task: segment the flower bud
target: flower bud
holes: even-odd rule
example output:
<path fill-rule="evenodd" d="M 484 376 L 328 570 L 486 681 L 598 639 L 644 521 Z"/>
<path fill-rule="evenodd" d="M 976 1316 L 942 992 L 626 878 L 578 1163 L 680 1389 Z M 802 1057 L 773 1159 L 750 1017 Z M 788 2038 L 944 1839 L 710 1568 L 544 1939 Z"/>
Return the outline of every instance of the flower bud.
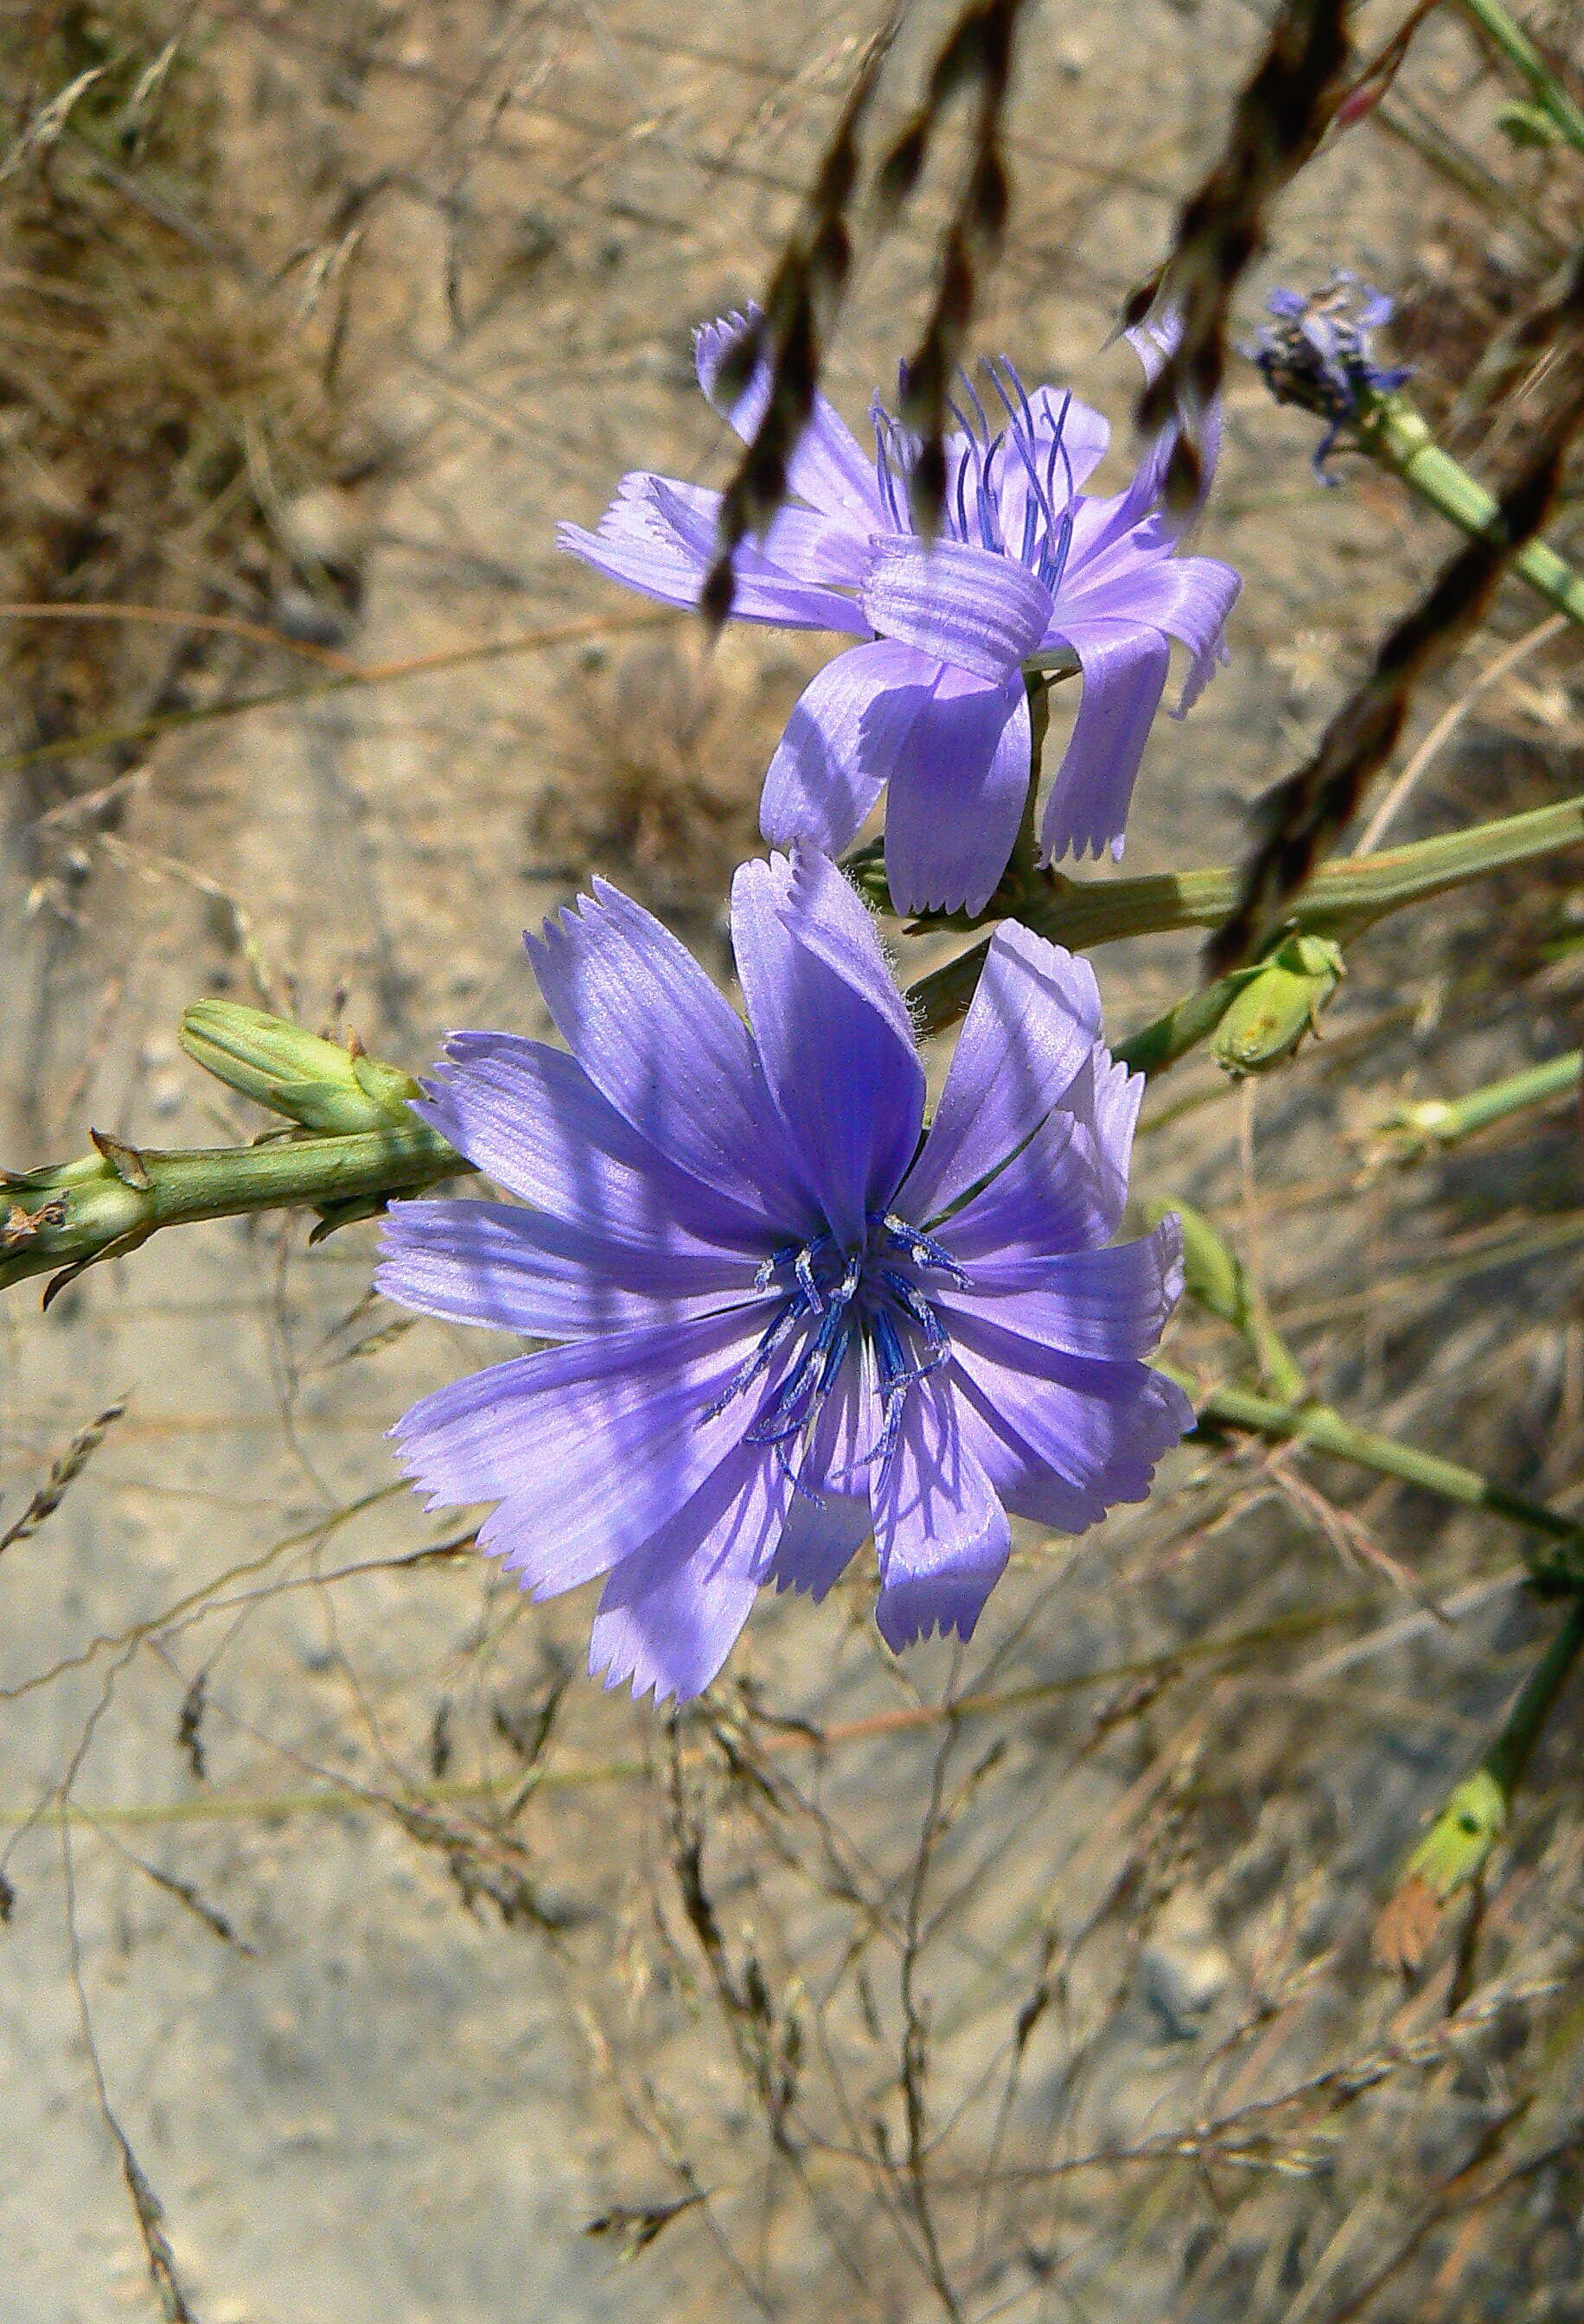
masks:
<path fill-rule="evenodd" d="M 363 1055 L 360 1046 L 343 1047 L 260 1010 L 235 1003 L 209 1000 L 192 1004 L 185 1012 L 180 1033 L 181 1046 L 197 1063 L 240 1093 L 314 1131 L 346 1135 L 386 1128 L 409 1120 L 408 1104 L 422 1093 L 410 1074 Z"/>
<path fill-rule="evenodd" d="M 1229 1073 L 1239 1076 L 1266 1070 L 1296 1050 L 1306 1030 L 1318 1031 L 1319 1011 L 1329 1002 L 1345 970 L 1340 945 L 1327 938 L 1295 932 L 1286 937 L 1236 996 L 1220 1023 L 1213 1044 L 1215 1057 Z"/>

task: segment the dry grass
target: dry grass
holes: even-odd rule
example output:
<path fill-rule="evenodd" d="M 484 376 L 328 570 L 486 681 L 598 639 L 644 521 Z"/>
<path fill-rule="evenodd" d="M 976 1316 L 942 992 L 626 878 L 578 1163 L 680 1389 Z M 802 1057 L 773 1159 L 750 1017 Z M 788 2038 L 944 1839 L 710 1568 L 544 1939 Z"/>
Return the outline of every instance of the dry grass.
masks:
<path fill-rule="evenodd" d="M 885 1655 L 857 1575 L 826 1606 L 765 1605 L 716 1693 L 672 1724 L 574 1677 L 587 1609 L 531 1606 L 392 1480 L 380 1434 L 410 1396 L 480 1360 L 482 1344 L 371 1305 L 366 1229 L 304 1257 L 291 1224 L 170 1239 L 36 1315 L 5 1310 L 3 1936 L 20 2192 L 5 2220 L 20 2318 L 189 2313 L 210 2324 L 515 2324 L 523 2314 L 806 2318 L 1566 2324 L 1584 2274 L 1578 1689 L 1561 1704 L 1486 1877 L 1432 1922 L 1406 1980 L 1374 1958 L 1375 1926 L 1422 1821 L 1485 1746 L 1552 1625 L 1504 1527 L 1319 1456 L 1227 1440 L 1185 1449 L 1156 1501 L 1077 1545 L 1027 1536 L 972 1652 Z M 13 143 L 85 71 L 100 74 L 0 186 L 0 585 L 8 598 L 203 613 L 396 663 L 610 609 L 548 545 L 555 514 L 591 521 L 621 466 L 725 473 L 686 380 L 685 325 L 762 281 L 870 19 L 856 6 L 787 26 L 622 9 L 127 5 L 23 7 L 0 52 Z M 514 929 L 600 869 L 669 912 L 725 972 L 714 925 L 784 712 L 823 646 L 686 635 L 555 648 L 38 763 L 10 794 L 5 1084 L 10 1120 L 213 1137 L 162 1041 L 180 1001 L 229 976 L 274 977 L 415 1064 L 447 1022 L 528 1022 Z M 1380 927 L 1297 1066 L 1240 1097 L 1197 1059 L 1151 1096 L 1140 1187 L 1200 1202 L 1237 1244 L 1318 1390 L 1348 1413 L 1573 1508 L 1584 1489 L 1577 1122 L 1559 1111 L 1396 1170 L 1368 1133 L 1404 1096 L 1451 1093 L 1578 1040 L 1584 965 L 1571 858 Z M 1140 788 L 1139 843 L 1156 864 L 1238 842 L 1211 785 L 1251 792 L 1287 766 L 1445 542 L 1375 478 L 1311 489 L 1302 430 L 1257 402 L 1234 381 L 1230 477 L 1202 543 L 1248 571 L 1239 660 Z M 1098 23 L 1037 21 L 1037 79 L 1008 136 L 1018 198 L 987 325 L 1019 351 L 1093 343 L 1193 182 L 1259 32 L 1253 11 L 1154 11 L 1149 84 Z M 1464 423 L 1469 355 L 1546 283 L 1565 164 L 1503 143 L 1496 77 L 1449 23 L 1414 48 L 1391 99 L 1455 149 L 1427 163 L 1387 125 L 1276 254 L 1289 280 L 1344 257 L 1407 290 L 1400 342 L 1472 456 L 1503 459 L 1523 385 Z M 14 750 L 321 675 L 243 635 L 124 621 L 8 623 Z M 1552 646 L 1482 696 L 1417 787 L 1399 835 L 1542 802 L 1578 786 L 1578 660 Z M 866 265 L 876 378 L 925 315 L 948 184 Z M 48 946 L 22 925 L 50 810 L 44 841 L 75 853 Z M 1125 1028 L 1174 995 L 1183 963 L 1106 968 Z M 1451 699 L 1537 614 L 1515 591 L 1445 684 Z M 1184 1315 L 1172 1355 L 1212 1379 L 1242 1361 L 1220 1326 Z M 1295 629 L 1325 640 L 1312 687 L 1277 700 Z M 80 798 L 123 776 L 116 851 Z M 1500 237 L 1466 186 L 1470 157 L 1502 186 Z"/>

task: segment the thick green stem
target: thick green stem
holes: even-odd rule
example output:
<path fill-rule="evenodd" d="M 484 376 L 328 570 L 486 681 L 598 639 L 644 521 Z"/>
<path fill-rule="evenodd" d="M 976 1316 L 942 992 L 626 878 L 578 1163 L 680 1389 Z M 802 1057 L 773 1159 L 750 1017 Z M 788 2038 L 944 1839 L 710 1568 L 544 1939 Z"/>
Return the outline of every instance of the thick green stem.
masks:
<path fill-rule="evenodd" d="M 1484 32 L 1524 79 L 1534 100 L 1555 126 L 1560 135 L 1580 152 L 1584 152 L 1584 115 L 1526 33 L 1497 0 L 1456 0 L 1463 14 Z"/>
<path fill-rule="evenodd" d="M 1304 932 L 1347 936 L 1387 913 L 1504 868 L 1578 844 L 1584 836 L 1584 796 L 1443 835 L 1394 850 L 1325 862 L 1290 902 L 1289 921 Z M 1137 878 L 1081 882 L 1047 871 L 1024 881 L 1014 916 L 1036 933 L 1072 949 L 1082 949 L 1132 936 L 1220 926 L 1238 900 L 1239 873 L 1227 867 Z M 988 949 L 988 938 L 912 986 L 908 999 L 924 1032 L 939 1031 L 962 1015 L 971 999 Z M 975 923 L 920 921 L 917 927 Z"/>
<path fill-rule="evenodd" d="M 1358 444 L 1467 535 L 1482 539 L 1499 538 L 1499 509 L 1496 498 L 1436 443 L 1427 422 L 1404 395 L 1396 392 L 1376 397 L 1357 423 Z M 1543 540 L 1533 540 L 1513 553 L 1511 566 L 1546 602 L 1576 622 L 1584 625 L 1584 575 Z"/>
<path fill-rule="evenodd" d="M 472 1166 L 414 1115 L 404 1122 L 350 1135 L 301 1135 L 247 1147 L 171 1152 L 132 1148 L 106 1140 L 101 1152 L 55 1169 L 0 1180 L 0 1287 L 62 1268 L 74 1272 L 97 1260 L 132 1250 L 161 1228 L 299 1205 L 342 1215 L 471 1170 Z"/>

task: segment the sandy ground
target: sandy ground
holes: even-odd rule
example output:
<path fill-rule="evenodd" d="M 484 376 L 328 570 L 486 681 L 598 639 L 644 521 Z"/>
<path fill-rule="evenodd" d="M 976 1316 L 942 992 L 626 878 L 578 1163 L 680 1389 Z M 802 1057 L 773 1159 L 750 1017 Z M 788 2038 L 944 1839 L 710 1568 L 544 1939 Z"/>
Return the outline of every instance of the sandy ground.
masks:
<path fill-rule="evenodd" d="M 0 2184 L 5 2324 L 88 2324 L 157 2312 L 105 2107 L 123 2127 L 163 2209 L 178 2275 L 202 2324 L 496 2324 L 674 2310 L 711 2255 L 679 2227 L 629 2271 L 580 2230 L 609 2206 L 675 2197 L 677 2183 L 610 2095 L 598 2040 L 622 2046 L 660 1792 L 621 1771 L 662 1748 L 655 1713 L 573 1683 L 554 1765 L 618 1772 L 535 1800 L 520 1828 L 553 1939 L 463 1891 L 445 1835 L 390 1812 L 436 1784 L 511 1778 L 506 1725 L 534 1711 L 585 1609 L 525 1608 L 468 1558 L 398 1572 L 390 1561 L 447 1537 L 394 1483 L 382 1434 L 415 1393 L 482 1357 L 483 1342 L 427 1324 L 390 1339 L 362 1303 L 374 1231 L 355 1227 L 316 1252 L 275 1225 L 192 1231 L 87 1278 L 41 1321 L 24 1294 L 0 1311 L 3 1516 L 82 1421 L 122 1396 L 127 1411 L 50 1526 L 5 1556 L 0 1655 L 5 1816 L 15 1904 L 0 1944 L 6 2171 Z M 362 568 L 364 600 L 345 650 L 378 666 L 589 622 L 588 635 L 218 723 L 151 746 L 117 846 L 97 855 L 71 928 L 22 911 L 32 867 L 18 842 L 5 889 L 0 1126 L 14 1165 L 79 1148 L 88 1122 L 139 1142 L 183 1144 L 243 1130 L 170 1043 L 181 1003 L 205 991 L 285 999 L 415 1065 L 459 1022 L 543 1028 L 516 932 L 571 893 L 589 853 L 621 873 L 622 837 L 601 834 L 591 729 L 612 700 L 654 704 L 654 641 L 622 625 L 640 610 L 554 551 L 557 516 L 593 522 L 623 466 L 719 478 L 721 435 L 691 386 L 687 327 L 755 290 L 869 12 L 850 6 L 669 8 L 625 0 L 607 8 L 372 9 L 363 72 L 347 69 L 335 10 L 200 9 L 200 38 L 223 85 L 246 233 L 296 204 L 327 247 L 336 190 L 388 178 L 359 214 L 343 407 L 394 459 L 307 512 Z M 1117 298 L 1159 251 L 1174 198 L 1213 142 L 1255 23 L 1241 6 L 1099 3 L 1035 16 L 1018 121 L 1018 227 L 980 337 L 1123 415 L 1132 358 L 1102 345 Z M 1189 721 L 1152 739 L 1128 865 L 1216 861 L 1237 844 L 1240 808 L 1332 698 L 1359 631 L 1431 565 L 1436 536 L 1369 481 L 1327 496 L 1308 475 L 1309 423 L 1268 410 L 1247 373 L 1233 386 L 1226 475 L 1202 541 L 1248 573 L 1229 669 Z M 1090 2071 L 1084 2128 L 1129 2135 L 1191 2084 L 1182 2026 L 1243 1977 L 1188 1886 Z M 715 967 L 723 960 L 710 893 L 775 726 L 823 648 L 769 637 L 732 645 L 722 669 L 747 709 L 707 746 L 725 823 L 634 868 Z M 1359 134 L 1313 171 L 1284 213 L 1269 279 L 1322 275 L 1335 256 L 1388 275 L 1428 189 L 1399 147 Z M 860 1602 L 767 1607 L 744 1657 L 782 1713 L 852 1719 L 909 1701 L 864 1637 Z M 926 230 L 904 233 L 864 267 L 831 383 L 853 417 L 897 359 L 930 249 Z M 1137 1534 L 1125 1518 L 1082 1553 L 1060 1629 L 1029 1649 L 1043 1674 L 1125 1659 L 1173 1618 L 1096 1591 Z M 1377 1863 L 1469 1744 L 1462 1706 L 1373 1753 Z M 1184 954 L 1164 944 L 1104 964 L 1119 1023 L 1169 998 Z M 1106 1757 L 1070 1775 L 1062 1813 L 1102 1836 L 1137 1770 Z M 865 1783 L 918 1785 L 925 1760 L 869 1750 L 825 1796 L 859 1821 Z M 1235 1107 L 1186 1122 L 1171 1167 L 1213 1176 L 1232 1148 Z M 980 1644 L 1001 1652 L 1051 1585 L 1037 1559 L 998 1596 Z M 697 2068 L 711 2140 L 732 2144 L 720 2044 Z M 828 2297 L 787 2252 L 780 2314 Z M 966 1944 L 933 1988 L 943 2014 L 972 1987 Z M 1031 1768 L 988 1829 L 1043 1812 Z M 1015 1854 L 1002 1859 L 1001 1909 L 1044 1880 Z M 259 671 L 224 659 L 195 685 L 239 692 Z M 692 685 L 695 642 L 678 634 L 664 684 Z M 916 2282 L 898 2280 L 885 2313 L 929 2313 Z M 1129 2313 L 1123 2269 L 1087 2313 Z M 1498 1639 L 1511 1604 L 1499 1595 L 1470 1619 Z M 84 1816 L 67 1843 L 55 1809 L 66 1783 Z M 727 2278 L 714 2313 L 760 2312 Z M 910 1674 L 922 1700 L 944 1675 L 926 1654 Z M 1275 1240 L 1278 1277 L 1308 1265 Z"/>

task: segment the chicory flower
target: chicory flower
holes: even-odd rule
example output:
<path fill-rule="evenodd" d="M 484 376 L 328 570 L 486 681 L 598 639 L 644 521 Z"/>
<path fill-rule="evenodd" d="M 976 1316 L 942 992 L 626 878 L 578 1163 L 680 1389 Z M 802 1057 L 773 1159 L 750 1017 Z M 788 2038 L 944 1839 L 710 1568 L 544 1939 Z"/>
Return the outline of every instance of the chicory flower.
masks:
<path fill-rule="evenodd" d="M 916 534 L 908 489 L 919 442 L 875 400 L 872 460 L 822 395 L 789 466 L 790 501 L 736 557 L 734 616 L 754 622 L 839 631 L 863 641 L 833 660 L 806 688 L 769 769 L 761 801 L 761 828 L 773 847 L 805 842 L 833 853 L 848 844 L 889 781 L 886 861 L 890 893 L 899 910 L 983 908 L 1005 871 L 1026 806 L 1032 755 L 1025 666 L 1066 651 L 1080 664 L 1082 691 L 1071 739 L 1048 795 L 1039 835 L 1045 859 L 1120 851 L 1128 807 L 1145 743 L 1165 686 L 1171 638 L 1186 644 L 1192 659 L 1175 715 L 1185 712 L 1224 656 L 1223 625 L 1241 584 L 1230 567 L 1207 558 L 1175 556 L 1176 530 L 1160 506 L 1164 447 L 1157 444 L 1124 492 L 1092 497 L 1081 489 L 1108 447 L 1107 422 L 1064 390 L 1025 387 L 1005 360 L 986 364 L 983 397 L 965 376 L 958 429 L 946 439 L 947 490 L 940 531 L 933 543 Z M 674 605 L 695 604 L 714 557 L 720 494 L 649 473 L 627 475 L 596 532 L 563 524 L 559 543 L 622 584 Z M 747 326 L 734 314 L 696 334 L 697 375 L 712 403 L 723 355 Z M 753 435 L 769 390 L 766 359 L 725 417 L 744 439 Z"/>
<path fill-rule="evenodd" d="M 1009 1554 L 1008 1511 L 1074 1534 L 1149 1489 L 1155 1464 L 1193 1420 L 1183 1393 L 1146 1364 L 1181 1288 L 1176 1221 L 1116 1245 L 1140 1083 L 1101 1046 L 1097 988 L 1089 964 L 1010 923 L 997 931 L 933 1121 L 921 1141 L 926 1084 L 910 1023 L 866 908 L 833 863 L 814 853 L 743 865 L 732 889 L 732 929 L 749 1026 L 660 923 L 606 883 L 529 942 L 542 993 L 569 1052 L 504 1034 L 457 1033 L 419 1111 L 516 1201 L 411 1201 L 391 1210 L 378 1287 L 409 1308 L 560 1343 L 504 1361 L 426 1397 L 397 1425 L 402 1463 L 435 1506 L 494 1500 L 478 1538 L 540 1599 L 603 1576 L 590 1667 L 660 1697 L 694 1695 L 714 1679 L 765 1584 L 824 1597 L 871 1533 L 879 1560 L 878 1627 L 894 1650 L 935 1629 L 968 1637 Z"/>
<path fill-rule="evenodd" d="M 1330 425 L 1312 460 L 1316 473 L 1328 486 L 1334 483 L 1324 465 L 1343 429 L 1359 417 L 1369 397 L 1396 389 L 1411 375 L 1408 367 L 1378 365 L 1370 348 L 1370 335 L 1388 322 L 1395 309 L 1390 296 L 1360 281 L 1351 270 L 1339 269 L 1324 289 L 1308 294 L 1280 287 L 1266 299 L 1267 311 L 1275 320 L 1263 327 L 1248 353 L 1276 401 L 1302 406 L 1325 419 Z"/>

